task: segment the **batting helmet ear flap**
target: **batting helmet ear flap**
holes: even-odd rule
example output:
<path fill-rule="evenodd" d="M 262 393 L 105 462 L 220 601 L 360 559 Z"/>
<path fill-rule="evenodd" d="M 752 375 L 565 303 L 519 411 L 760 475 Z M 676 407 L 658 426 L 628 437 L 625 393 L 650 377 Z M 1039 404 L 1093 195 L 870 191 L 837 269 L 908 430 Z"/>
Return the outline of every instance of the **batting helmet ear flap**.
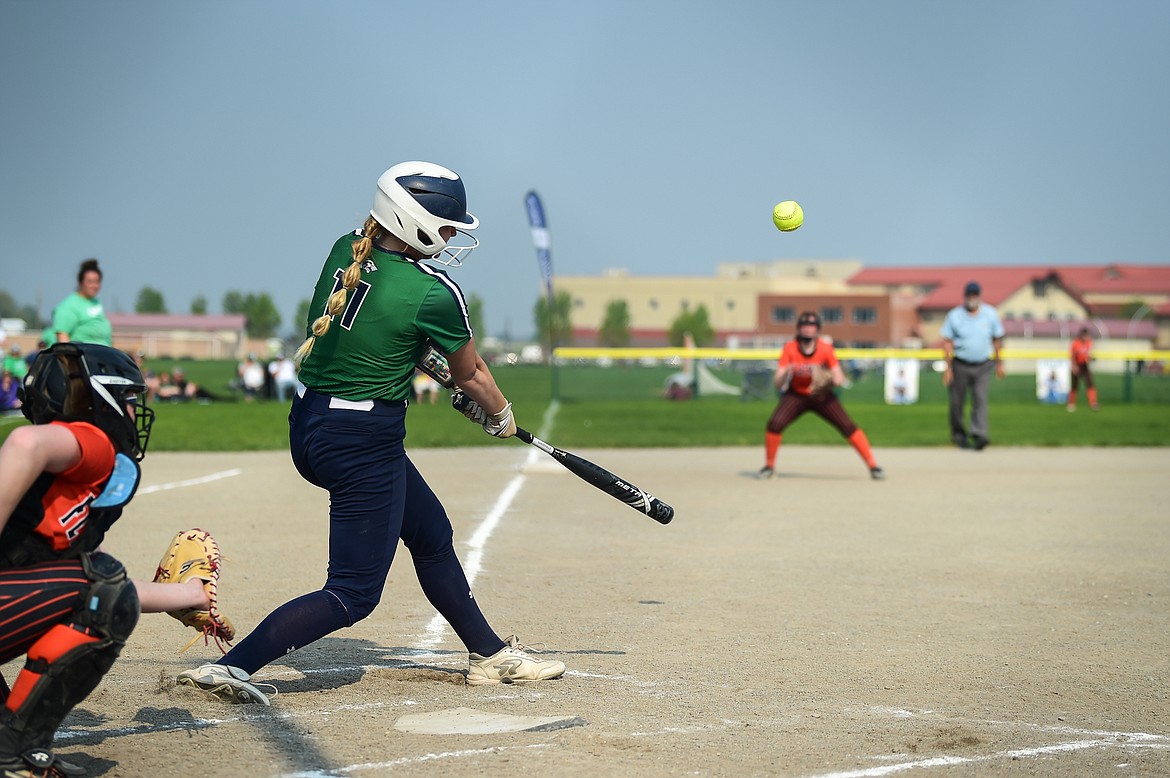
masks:
<path fill-rule="evenodd" d="M 380 175 L 371 214 L 379 224 L 422 256 L 448 266 L 458 266 L 465 255 L 478 246 L 478 240 L 468 232 L 479 227 L 479 220 L 467 211 L 467 199 L 463 182 L 455 172 L 436 164 L 416 161 L 397 164 Z M 470 241 L 470 245 L 448 246 L 449 241 L 441 233 L 442 227 L 450 227 Z"/>

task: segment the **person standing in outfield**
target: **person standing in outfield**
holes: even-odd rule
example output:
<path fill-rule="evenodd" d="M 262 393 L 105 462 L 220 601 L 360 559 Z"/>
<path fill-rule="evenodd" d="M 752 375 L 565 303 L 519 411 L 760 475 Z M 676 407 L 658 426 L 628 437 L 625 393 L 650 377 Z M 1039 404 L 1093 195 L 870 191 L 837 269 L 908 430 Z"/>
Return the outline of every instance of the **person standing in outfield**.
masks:
<path fill-rule="evenodd" d="M 816 312 L 802 312 L 798 318 L 797 337 L 783 346 L 774 379 L 775 385 L 782 393 L 779 403 L 767 422 L 765 433 L 765 465 L 759 472 L 759 478 L 771 478 L 774 474 L 775 459 L 781 443 L 784 430 L 806 412 L 815 413 L 837 429 L 863 459 L 873 480 L 883 480 L 886 474 L 877 463 L 865 434 L 848 415 L 833 389 L 844 384 L 845 377 L 832 345 L 820 338 L 821 322 Z"/>
<path fill-rule="evenodd" d="M 469 650 L 468 684 L 545 680 L 559 677 L 566 671 L 563 662 L 534 659 L 514 635 L 501 640 L 482 615 L 452 545 L 453 528 L 443 507 L 404 450 L 405 419 L 415 367 L 431 341 L 448 356 L 454 383 L 485 415 L 482 429 L 496 437 L 510 437 L 517 431 L 511 408 L 477 351 L 463 293 L 446 273 L 423 263 L 423 259 L 455 267 L 479 242 L 467 232 L 478 227 L 478 220 L 468 212 L 464 183 L 453 171 L 427 162 L 406 162 L 390 168 L 378 179 L 373 208 L 362 229 L 338 239 L 325 262 L 311 302 L 306 339 L 295 355 L 302 385 L 289 413 L 291 455 L 296 469 L 309 482 L 329 491 L 329 561 L 325 587 L 282 604 L 218 662 L 180 673 L 178 683 L 201 688 L 229 702 L 268 702 L 267 696 L 251 682 L 251 675 L 272 661 L 369 616 L 378 603 L 400 538 L 410 552 L 422 591 Z M 458 232 L 469 245 L 450 245 Z"/>
<path fill-rule="evenodd" d="M 112 346 L 112 327 L 98 298 L 102 285 L 103 276 L 96 259 L 87 259 L 80 266 L 77 291 L 64 299 L 54 310 L 49 331 L 57 342 L 84 342 Z"/>
<path fill-rule="evenodd" d="M 1079 332 L 1077 338 L 1072 341 L 1070 350 L 1071 384 L 1067 402 L 1067 410 L 1073 413 L 1076 409 L 1076 399 L 1079 382 L 1084 381 L 1086 396 L 1092 411 L 1099 410 L 1097 394 L 1093 377 L 1090 366 L 1092 359 L 1092 349 L 1093 343 L 1087 327 L 1083 327 Z"/>
<path fill-rule="evenodd" d="M 992 372 L 1001 380 L 1004 375 L 1001 351 L 1005 331 L 995 307 L 981 302 L 981 286 L 973 280 L 964 287 L 964 304 L 951 309 L 946 316 L 941 329 L 946 366 L 942 382 L 949 390 L 949 421 L 952 440 L 959 448 L 981 450 L 989 444 L 988 396 Z M 965 423 L 965 406 L 967 393 L 971 393 L 970 436 Z"/>

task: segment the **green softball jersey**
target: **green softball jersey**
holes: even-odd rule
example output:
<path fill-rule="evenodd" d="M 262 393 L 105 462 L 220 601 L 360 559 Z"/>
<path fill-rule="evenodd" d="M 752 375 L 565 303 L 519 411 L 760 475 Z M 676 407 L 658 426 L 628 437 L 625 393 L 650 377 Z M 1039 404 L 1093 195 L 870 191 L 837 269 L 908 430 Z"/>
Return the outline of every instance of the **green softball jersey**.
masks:
<path fill-rule="evenodd" d="M 56 333 L 65 332 L 71 341 L 112 346 L 112 335 L 111 324 L 105 315 L 101 302 L 96 298 L 91 299 L 75 292 L 60 303 L 53 311 L 50 333 L 52 337 L 51 343 L 56 341 Z"/>
<path fill-rule="evenodd" d="M 362 266 L 361 280 L 347 295 L 345 310 L 332 318 L 328 332 L 317 338 L 311 354 L 301 363 L 299 378 L 308 389 L 349 400 L 379 399 L 391 401 L 409 399 L 414 369 L 430 339 L 443 352 L 450 354 L 468 342 L 472 336 L 465 299 L 459 287 L 443 272 L 399 254 L 374 249 Z M 310 336 L 312 323 L 324 313 L 329 296 L 342 287 L 342 276 L 352 260 L 352 244 L 361 237 L 355 232 L 336 241 L 314 289 L 305 334 Z"/>

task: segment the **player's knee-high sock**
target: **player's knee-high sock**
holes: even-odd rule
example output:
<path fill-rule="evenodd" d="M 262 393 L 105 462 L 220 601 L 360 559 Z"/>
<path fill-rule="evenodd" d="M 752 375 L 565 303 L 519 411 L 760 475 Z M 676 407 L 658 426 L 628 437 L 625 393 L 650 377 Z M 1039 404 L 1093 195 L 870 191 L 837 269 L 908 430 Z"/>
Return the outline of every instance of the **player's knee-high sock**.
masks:
<path fill-rule="evenodd" d="M 1097 393 L 1095 387 L 1088 387 L 1086 390 L 1086 394 L 1090 407 L 1095 409 L 1098 404 L 1097 397 Z"/>
<path fill-rule="evenodd" d="M 857 429 L 848 439 L 850 443 L 862 458 L 868 467 L 873 468 L 877 466 L 877 464 L 866 436 L 861 429 Z"/>
<path fill-rule="evenodd" d="M 414 559 L 416 572 L 421 588 L 429 601 L 451 626 L 469 651 L 484 656 L 491 656 L 503 648 L 504 644 L 485 619 L 471 591 L 463 570 L 453 548 L 448 549 L 433 557 L 423 557 Z"/>
<path fill-rule="evenodd" d="M 1070 390 L 1068 395 L 1067 402 L 1067 408 L 1075 408 L 1077 401 L 1077 389 L 1074 385 Z"/>
<path fill-rule="evenodd" d="M 774 433 L 766 430 L 765 437 L 765 450 L 766 456 L 765 463 L 768 468 L 773 468 L 774 466 L 777 453 L 782 441 L 782 433 Z"/>
<path fill-rule="evenodd" d="M 220 664 L 237 667 L 251 674 L 278 658 L 291 651 L 309 644 L 333 632 L 351 625 L 350 615 L 337 595 L 327 590 L 320 590 L 302 596 L 284 604 L 267 616 L 251 633 L 219 660 Z"/>

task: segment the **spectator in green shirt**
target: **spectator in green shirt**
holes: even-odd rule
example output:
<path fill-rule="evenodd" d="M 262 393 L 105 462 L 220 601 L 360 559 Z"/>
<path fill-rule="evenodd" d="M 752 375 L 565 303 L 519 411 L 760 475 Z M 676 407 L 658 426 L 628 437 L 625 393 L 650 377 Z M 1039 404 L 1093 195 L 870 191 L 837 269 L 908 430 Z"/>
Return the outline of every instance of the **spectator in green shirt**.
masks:
<path fill-rule="evenodd" d="M 6 371 L 19 381 L 24 378 L 28 371 L 28 364 L 23 356 L 19 345 L 12 345 L 9 355 L 4 358 L 3 363 L 3 370 Z"/>
<path fill-rule="evenodd" d="M 112 346 L 112 330 L 101 303 L 97 297 L 101 289 L 103 275 L 96 259 L 87 259 L 80 266 L 77 291 L 62 301 L 54 310 L 50 329 L 55 338 L 55 342 L 81 342 Z"/>

